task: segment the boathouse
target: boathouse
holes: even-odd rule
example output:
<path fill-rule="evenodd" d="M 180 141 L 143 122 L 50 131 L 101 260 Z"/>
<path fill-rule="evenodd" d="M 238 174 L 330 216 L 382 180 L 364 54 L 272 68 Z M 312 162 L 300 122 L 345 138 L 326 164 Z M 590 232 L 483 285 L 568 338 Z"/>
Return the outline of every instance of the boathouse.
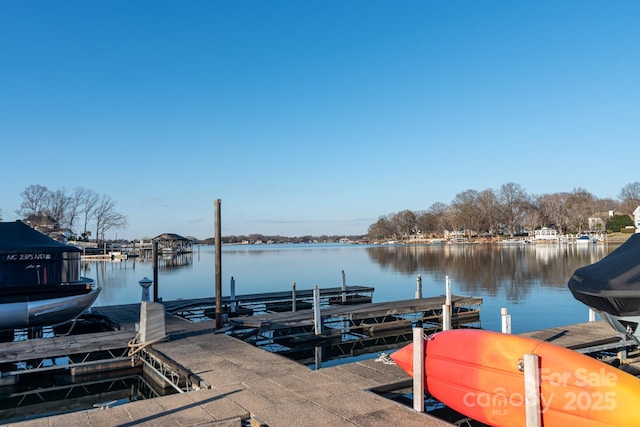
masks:
<path fill-rule="evenodd" d="M 151 241 L 158 242 L 158 246 L 160 251 L 164 253 L 178 254 L 187 253 L 191 253 L 193 244 L 192 240 L 182 236 L 172 233 L 165 233 L 160 235 L 153 238 Z"/>

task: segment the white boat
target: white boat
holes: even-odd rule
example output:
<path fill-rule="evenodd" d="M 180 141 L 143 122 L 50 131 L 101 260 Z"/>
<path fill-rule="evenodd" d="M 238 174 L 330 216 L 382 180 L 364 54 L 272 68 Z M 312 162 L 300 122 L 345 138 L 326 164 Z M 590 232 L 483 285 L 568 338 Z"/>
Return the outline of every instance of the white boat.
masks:
<path fill-rule="evenodd" d="M 20 221 L 15 222 L 0 222 L 0 330 L 45 326 L 52 326 L 68 322 L 83 313 L 94 303 L 100 292 L 100 288 L 96 287 L 92 279 L 80 277 L 81 249 L 58 242 L 33 229 Z"/>
<path fill-rule="evenodd" d="M 587 235 L 582 235 L 576 239 L 576 244 L 579 245 L 587 245 L 593 241 L 591 237 Z"/>
<path fill-rule="evenodd" d="M 509 238 L 499 241 L 499 244 L 504 245 L 521 245 L 526 243 L 526 241 L 521 239 Z"/>

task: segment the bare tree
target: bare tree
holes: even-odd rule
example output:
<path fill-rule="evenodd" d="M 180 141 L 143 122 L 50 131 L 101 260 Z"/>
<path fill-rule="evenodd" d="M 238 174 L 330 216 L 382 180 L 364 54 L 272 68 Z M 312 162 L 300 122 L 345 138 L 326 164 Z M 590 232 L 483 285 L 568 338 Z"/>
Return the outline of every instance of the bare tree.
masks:
<path fill-rule="evenodd" d="M 84 222 L 83 227 L 83 234 L 88 233 L 88 224 L 90 220 L 94 215 L 95 211 L 97 208 L 100 198 L 98 194 L 91 190 L 83 190 L 81 195 L 80 208 L 84 218 L 83 219 Z M 96 235 L 96 240 L 98 237 Z"/>
<path fill-rule="evenodd" d="M 381 216 L 376 223 L 369 226 L 368 231 L 368 236 L 373 239 L 384 238 L 392 237 L 393 233 L 392 226 L 387 218 L 383 216 Z"/>
<path fill-rule="evenodd" d="M 409 210 L 404 210 L 392 216 L 391 221 L 391 225 L 395 232 L 395 234 L 403 238 L 407 238 L 416 231 L 416 217 L 415 213 Z"/>
<path fill-rule="evenodd" d="M 495 234 L 499 216 L 499 206 L 498 199 L 495 193 L 491 188 L 483 191 L 479 194 L 477 199 L 479 212 L 481 220 L 481 225 L 478 227 L 487 232 L 492 235 Z"/>
<path fill-rule="evenodd" d="M 438 227 L 438 217 L 430 212 L 425 211 L 421 211 L 416 213 L 416 226 L 423 236 L 431 236 L 438 235 L 441 230 Z"/>
<path fill-rule="evenodd" d="M 68 226 L 72 229 L 77 218 L 81 210 L 81 206 L 83 202 L 84 195 L 87 190 L 82 187 L 76 187 L 73 192 L 69 197 L 67 209 L 67 222 Z"/>
<path fill-rule="evenodd" d="M 620 193 L 619 198 L 621 200 L 620 209 L 624 212 L 629 214 L 633 212 L 636 207 L 640 206 L 640 182 L 635 182 L 627 184 L 623 187 Z"/>
<path fill-rule="evenodd" d="M 41 213 L 44 213 L 49 203 L 50 193 L 47 187 L 40 185 L 29 185 L 21 194 L 23 201 L 20 206 L 20 209 L 16 211 L 17 214 L 24 217 Z"/>
<path fill-rule="evenodd" d="M 48 205 L 45 210 L 46 214 L 48 215 L 58 223 L 62 225 L 66 225 L 68 210 L 70 197 L 66 194 L 66 190 L 63 188 L 58 189 L 58 190 L 50 192 L 50 195 L 48 199 Z"/>
<path fill-rule="evenodd" d="M 568 193 L 557 193 L 540 196 L 540 207 L 543 217 L 543 226 L 554 226 L 561 235 L 565 231 L 568 220 L 568 212 L 566 204 L 569 196 Z"/>
<path fill-rule="evenodd" d="M 450 223 L 449 216 L 450 216 L 449 211 L 450 213 L 449 207 L 447 204 L 440 202 L 436 202 L 429 207 L 427 212 L 435 217 L 437 221 L 436 224 L 436 229 L 439 235 L 443 235 L 447 225 Z"/>
<path fill-rule="evenodd" d="M 473 230 L 480 233 L 482 218 L 478 200 L 480 194 L 475 190 L 470 189 L 456 195 L 450 206 L 454 217 L 456 218 L 455 222 L 461 226 L 465 231 L 469 231 Z"/>
<path fill-rule="evenodd" d="M 104 240 L 106 231 L 112 229 L 124 228 L 127 224 L 127 220 L 126 217 L 116 212 L 115 209 L 116 202 L 108 196 L 103 195 L 96 207 L 94 213 L 94 218 L 96 222 L 96 243 L 100 239 Z"/>
<path fill-rule="evenodd" d="M 640 182 L 634 182 L 625 185 L 622 189 L 619 196 L 620 200 L 623 201 L 631 199 L 636 201 L 636 202 L 640 203 Z"/>
<path fill-rule="evenodd" d="M 584 230 L 588 228 L 588 219 L 594 212 L 594 203 L 595 197 L 585 189 L 581 188 L 573 189 L 573 192 L 569 194 L 567 201 L 567 207 L 570 219 L 569 225 L 572 232 L 580 233 Z"/>
<path fill-rule="evenodd" d="M 522 217 L 525 211 L 525 204 L 527 197 L 525 190 L 518 184 L 512 182 L 502 185 L 499 194 L 499 199 L 501 206 L 501 212 L 508 228 L 510 237 L 515 236 L 516 228 L 522 221 Z"/>
<path fill-rule="evenodd" d="M 542 210 L 540 206 L 541 206 L 541 196 L 534 196 L 529 196 L 527 206 L 523 218 L 523 224 L 525 229 L 530 233 L 538 227 L 544 223 Z"/>

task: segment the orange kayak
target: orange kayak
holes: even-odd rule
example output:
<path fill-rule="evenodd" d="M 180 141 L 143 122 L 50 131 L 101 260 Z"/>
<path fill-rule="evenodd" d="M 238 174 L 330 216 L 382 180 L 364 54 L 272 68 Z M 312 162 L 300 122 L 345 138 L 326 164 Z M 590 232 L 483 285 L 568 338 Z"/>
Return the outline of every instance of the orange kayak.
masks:
<path fill-rule="evenodd" d="M 578 426 L 601 427 L 640 426 L 640 379 L 619 369 L 590 357 L 551 343 L 521 336 L 473 329 L 459 329 L 436 333 L 425 340 L 425 390 L 441 402 L 468 417 L 489 425 L 514 427 L 526 425 L 524 377 L 522 362 L 524 354 L 536 354 L 539 358 L 540 402 L 542 423 L 543 427 L 568 427 Z M 390 355 L 397 364 L 412 377 L 413 371 L 413 343 Z"/>

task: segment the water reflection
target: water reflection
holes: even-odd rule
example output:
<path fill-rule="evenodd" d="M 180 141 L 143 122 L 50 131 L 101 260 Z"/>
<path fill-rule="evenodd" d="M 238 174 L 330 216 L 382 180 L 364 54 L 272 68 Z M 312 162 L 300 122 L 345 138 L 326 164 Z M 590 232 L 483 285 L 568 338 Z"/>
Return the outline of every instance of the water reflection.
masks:
<path fill-rule="evenodd" d="M 460 244 L 449 245 L 374 246 L 367 249 L 370 259 L 385 270 L 393 270 L 409 275 L 421 273 L 431 275 L 436 281 L 444 283 L 446 275 L 455 277 L 459 292 L 470 295 L 484 295 L 495 296 L 502 291 L 509 302 L 518 302 L 526 300 L 533 287 L 528 285 L 542 284 L 546 287 L 565 288 L 569 278 L 577 268 L 596 262 L 620 245 L 595 244 L 584 247 L 573 245 L 520 245 L 508 246 L 484 244 Z"/>
<path fill-rule="evenodd" d="M 414 298 L 417 275 L 421 273 L 424 297 L 444 294 L 445 275 L 450 277 L 454 294 L 483 298 L 483 326 L 500 328 L 500 307 L 508 307 L 518 318 L 513 330 L 529 330 L 586 320 L 586 307 L 572 297 L 565 284 L 577 268 L 598 261 L 619 245 L 527 245 L 523 246 L 479 245 L 366 246 L 362 245 L 289 244 L 285 245 L 246 245 L 224 246 L 222 255 L 223 295 L 229 295 L 231 276 L 235 278 L 237 295 L 290 290 L 294 281 L 299 289 L 312 289 L 315 284 L 324 287 L 341 286 L 341 270 L 346 272 L 348 285 L 375 286 L 374 303 Z M 166 301 L 193 298 L 211 297 L 215 295 L 215 250 L 213 246 L 203 246 L 181 257 L 160 259 L 158 277 L 160 297 Z M 83 262 L 83 275 L 94 279 L 103 289 L 95 306 L 138 303 L 141 297 L 142 290 L 138 283 L 143 277 L 153 278 L 153 265 L 149 258 L 132 258 L 119 262 Z M 537 319 L 526 324 L 524 319 Z"/>
<path fill-rule="evenodd" d="M 103 261 L 89 260 L 82 261 L 82 275 L 93 279 L 102 289 L 95 306 L 137 302 L 141 300 L 141 288 L 138 282 L 145 277 L 153 278 L 153 261 L 151 257 L 132 257 L 124 260 Z M 163 284 L 170 275 L 176 275 L 186 273 L 193 268 L 193 256 L 190 252 L 183 254 L 161 255 L 158 258 L 158 272 L 160 276 L 159 283 Z"/>

